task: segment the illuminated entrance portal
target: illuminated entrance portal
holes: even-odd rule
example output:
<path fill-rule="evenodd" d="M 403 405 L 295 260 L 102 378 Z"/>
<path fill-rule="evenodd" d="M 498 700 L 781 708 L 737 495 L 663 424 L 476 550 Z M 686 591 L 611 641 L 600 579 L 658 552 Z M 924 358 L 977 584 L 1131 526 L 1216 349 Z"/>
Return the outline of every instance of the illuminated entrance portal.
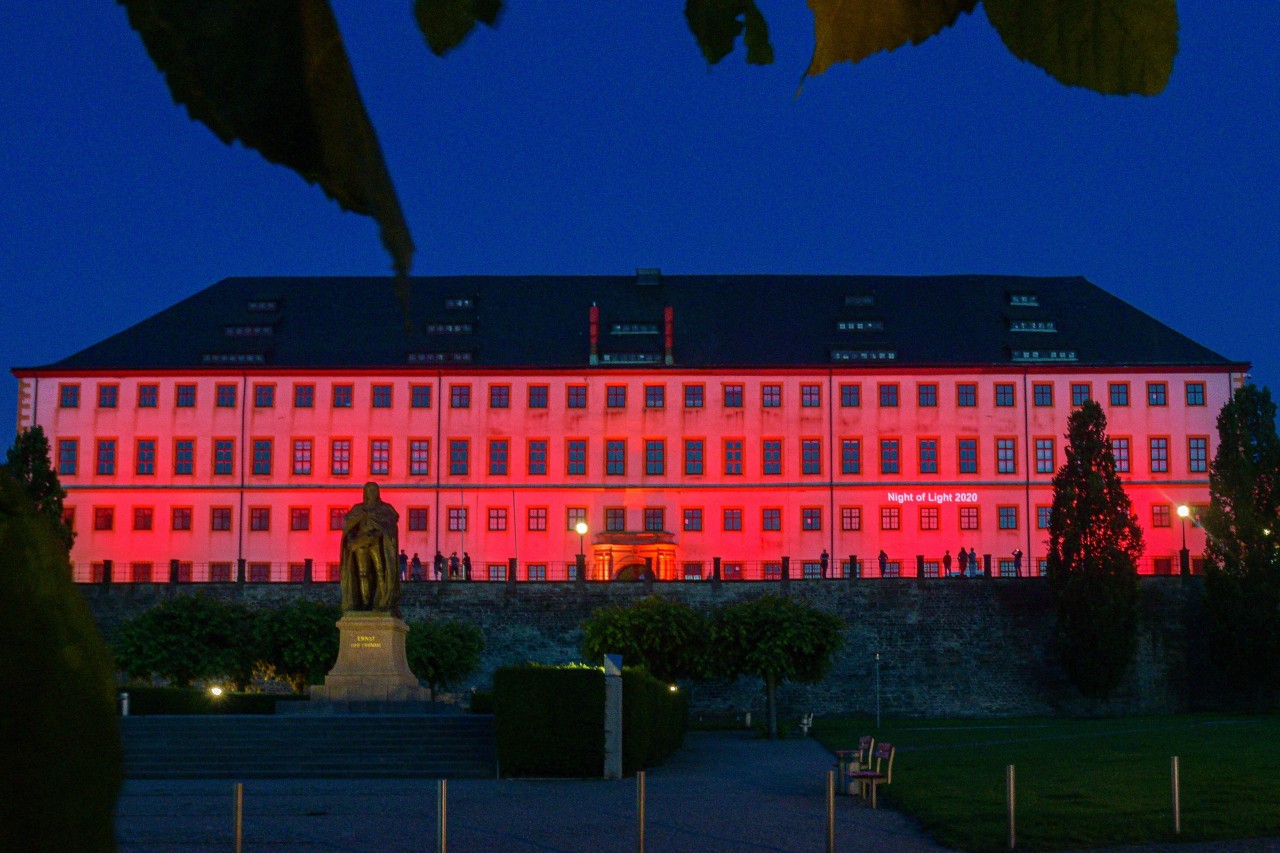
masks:
<path fill-rule="evenodd" d="M 667 532 L 633 532 L 617 531 L 599 534 L 593 545 L 593 564 L 588 578 L 592 580 L 610 580 L 627 581 L 642 580 L 647 572 L 651 572 L 655 580 L 677 580 L 676 550 L 673 533 Z"/>

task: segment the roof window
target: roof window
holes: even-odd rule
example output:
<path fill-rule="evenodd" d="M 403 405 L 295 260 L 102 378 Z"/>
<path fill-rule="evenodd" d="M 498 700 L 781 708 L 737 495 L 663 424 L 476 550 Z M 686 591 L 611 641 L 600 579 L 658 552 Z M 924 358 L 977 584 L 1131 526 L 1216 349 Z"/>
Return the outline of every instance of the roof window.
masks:
<path fill-rule="evenodd" d="M 892 350 L 876 349 L 878 350 L 866 349 L 853 350 L 845 349 L 836 349 L 831 351 L 831 360 L 838 362 L 877 361 L 889 361 L 896 360 L 896 352 Z"/>
<path fill-rule="evenodd" d="M 856 332 L 867 331 L 883 331 L 884 327 L 883 321 L 879 320 L 842 320 L 837 323 L 837 331 L 852 331 Z"/>
<path fill-rule="evenodd" d="M 279 301 L 275 299 L 254 299 L 248 301 L 247 306 L 248 311 L 256 313 L 267 313 L 279 311 Z"/>
<path fill-rule="evenodd" d="M 613 323 L 610 330 L 613 335 L 656 335 L 659 331 L 657 323 Z"/>
<path fill-rule="evenodd" d="M 1017 307 L 1039 307 L 1038 296 L 1035 294 L 1021 293 L 1012 293 L 1009 297 L 1009 305 Z"/>
<path fill-rule="evenodd" d="M 273 326 L 268 324 L 248 324 L 246 325 L 230 325 L 224 327 L 224 334 L 229 337 L 263 337 L 273 335 Z"/>
<path fill-rule="evenodd" d="M 1009 325 L 1010 331 L 1017 332 L 1057 332 L 1056 322 L 1052 320 L 1035 321 L 1025 320 L 1012 320 Z"/>
<path fill-rule="evenodd" d="M 424 327 L 424 331 L 429 334 L 471 334 L 473 330 L 472 324 L 468 323 L 429 323 Z"/>
<path fill-rule="evenodd" d="M 253 353 L 207 353 L 202 355 L 201 360 L 203 364 L 262 364 L 266 362 L 263 354 Z"/>
<path fill-rule="evenodd" d="M 845 307 L 869 307 L 874 305 L 875 300 L 874 295 L 866 294 L 852 294 L 844 296 L 844 303 Z"/>
<path fill-rule="evenodd" d="M 642 364 L 661 363 L 663 359 L 662 355 L 655 353 L 626 352 L 608 353 L 601 354 L 600 359 L 602 363 L 615 364 Z"/>
<path fill-rule="evenodd" d="M 472 361 L 472 353 L 468 351 L 455 351 L 453 352 L 423 352 L 409 353 L 407 357 L 408 363 L 413 364 L 442 363 L 468 363 Z"/>
<path fill-rule="evenodd" d="M 1016 362 L 1077 362 L 1077 353 L 1073 350 L 1028 350 L 1016 349 L 1011 351 L 1012 360 Z"/>
<path fill-rule="evenodd" d="M 445 299 L 445 308 L 449 310 L 455 310 L 472 309 L 474 306 L 473 300 L 468 297 L 455 297 Z"/>

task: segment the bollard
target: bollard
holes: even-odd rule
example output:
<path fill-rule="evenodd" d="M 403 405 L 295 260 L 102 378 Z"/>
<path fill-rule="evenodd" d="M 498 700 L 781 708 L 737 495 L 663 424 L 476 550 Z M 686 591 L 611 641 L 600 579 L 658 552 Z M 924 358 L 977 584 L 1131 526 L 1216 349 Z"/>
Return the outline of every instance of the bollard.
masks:
<path fill-rule="evenodd" d="M 1016 803 L 1015 780 L 1015 766 L 1011 764 L 1007 766 L 1006 781 L 1006 788 L 1008 812 L 1008 844 L 1010 851 L 1016 848 L 1016 826 L 1015 821 Z"/>
<path fill-rule="evenodd" d="M 121 716 L 125 717 L 129 716 L 129 708 L 130 698 L 128 692 L 121 692 L 119 695 L 121 711 Z"/>
<path fill-rule="evenodd" d="M 1171 760 L 1171 785 L 1173 818 L 1175 835 L 1180 835 L 1180 790 L 1179 767 L 1179 760 L 1178 756 L 1173 756 Z"/>
<path fill-rule="evenodd" d="M 445 853 L 447 846 L 447 780 L 441 778 L 438 783 L 437 833 L 437 853 Z"/>
<path fill-rule="evenodd" d="M 638 828 L 637 843 L 637 853 L 644 853 L 645 849 L 645 771 L 636 771 L 637 814 Z"/>
<path fill-rule="evenodd" d="M 243 847 L 243 783 L 235 783 L 234 788 L 234 804 L 233 808 L 234 818 L 234 847 L 235 853 L 242 853 Z"/>
<path fill-rule="evenodd" d="M 826 798 L 827 818 L 826 853 L 835 853 L 835 839 L 834 824 L 835 820 L 834 803 L 835 777 L 834 771 L 828 771 L 827 778 Z"/>

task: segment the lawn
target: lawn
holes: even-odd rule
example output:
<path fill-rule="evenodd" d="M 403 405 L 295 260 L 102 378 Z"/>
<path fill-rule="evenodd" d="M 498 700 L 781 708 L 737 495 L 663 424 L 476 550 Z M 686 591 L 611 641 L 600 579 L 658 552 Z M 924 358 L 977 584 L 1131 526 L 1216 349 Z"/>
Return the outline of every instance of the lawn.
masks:
<path fill-rule="evenodd" d="M 852 748 L 863 733 L 897 746 L 892 786 L 880 788 L 883 801 L 914 817 L 941 845 L 974 851 L 1007 849 L 1006 765 L 1016 765 L 1018 849 L 1041 850 L 1148 842 L 1199 841 L 1280 835 L 1280 717 L 1187 715 L 1076 720 L 885 720 L 878 731 L 866 720 L 816 720 L 813 734 L 830 749 Z M 1182 833 L 1174 836 L 1171 801 L 1170 758 L 1180 756 Z"/>

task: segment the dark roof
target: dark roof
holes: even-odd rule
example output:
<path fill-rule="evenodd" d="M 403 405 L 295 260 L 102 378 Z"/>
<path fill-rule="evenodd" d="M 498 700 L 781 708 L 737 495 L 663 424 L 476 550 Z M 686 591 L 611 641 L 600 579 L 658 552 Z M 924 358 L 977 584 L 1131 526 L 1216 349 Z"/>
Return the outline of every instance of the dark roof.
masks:
<path fill-rule="evenodd" d="M 589 365 L 589 307 L 599 305 L 601 364 L 662 364 L 664 307 L 674 309 L 674 366 L 683 368 L 819 366 L 838 364 L 1005 366 L 1023 361 L 1103 366 L 1237 366 L 1084 279 L 970 275 L 929 277 L 768 275 L 717 276 L 643 275 L 413 278 L 403 302 L 392 278 L 228 278 L 120 333 L 42 369 L 154 369 L 241 366 L 275 368 L 383 368 L 469 364 L 480 367 L 571 368 Z"/>

